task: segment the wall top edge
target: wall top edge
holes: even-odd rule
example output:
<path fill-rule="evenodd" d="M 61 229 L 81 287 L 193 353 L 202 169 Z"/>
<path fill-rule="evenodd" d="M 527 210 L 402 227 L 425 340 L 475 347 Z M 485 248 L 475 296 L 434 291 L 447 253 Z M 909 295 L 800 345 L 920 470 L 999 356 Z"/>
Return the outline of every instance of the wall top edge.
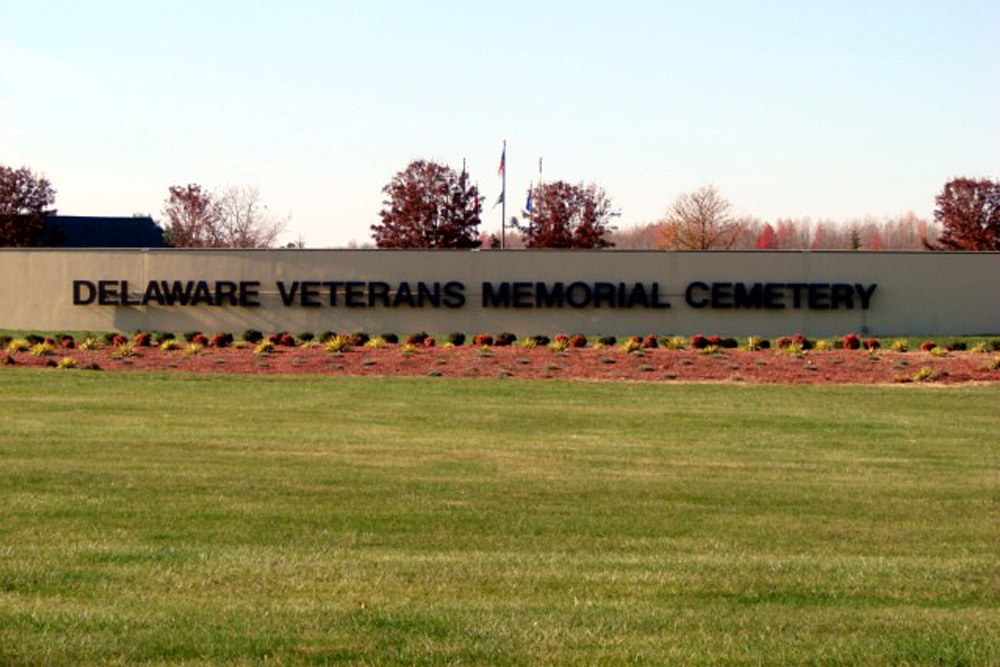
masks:
<path fill-rule="evenodd" d="M 241 253 L 268 254 L 328 253 L 349 254 L 383 253 L 411 254 L 480 254 L 554 254 L 593 255 L 637 254 L 656 255 L 765 255 L 769 254 L 800 255 L 886 256 L 891 255 L 922 256 L 968 255 L 975 256 L 1000 256 L 1000 251 L 947 251 L 901 250 L 863 251 L 829 249 L 811 250 L 788 249 L 784 250 L 663 250 L 641 249 L 604 249 L 598 250 L 574 249 L 395 249 L 298 248 L 258 249 L 214 248 L 0 248 L 0 254 L 61 253 L 83 254 L 95 252 L 121 254 L 233 254 Z"/>

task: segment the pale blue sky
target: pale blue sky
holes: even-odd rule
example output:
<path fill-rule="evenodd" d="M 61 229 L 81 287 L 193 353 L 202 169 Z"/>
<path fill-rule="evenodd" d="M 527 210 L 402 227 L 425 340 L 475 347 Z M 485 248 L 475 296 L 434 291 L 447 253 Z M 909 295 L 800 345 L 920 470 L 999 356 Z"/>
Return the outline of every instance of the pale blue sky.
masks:
<path fill-rule="evenodd" d="M 503 139 L 508 139 L 508 201 L 519 206 L 543 156 L 546 179 L 598 182 L 622 210 L 621 226 L 658 219 L 677 195 L 712 182 L 743 213 L 770 219 L 793 216 L 839 219 L 915 212 L 930 217 L 936 192 L 952 176 L 1000 177 L 1000 1 L 683 2 L 393 2 L 373 0 L 349 2 L 74 2 L 0 3 L 0 164 L 29 166 L 49 177 L 58 190 L 57 206 L 64 215 L 123 215 L 147 211 L 158 217 L 169 185 L 197 182 L 211 188 L 237 184 L 256 185 L 272 210 L 291 217 L 289 239 L 301 233 L 310 248 L 366 241 L 382 203 L 381 187 L 413 158 L 426 157 L 460 168 L 463 157 L 487 199 L 484 228 L 499 228 L 497 164 Z"/>

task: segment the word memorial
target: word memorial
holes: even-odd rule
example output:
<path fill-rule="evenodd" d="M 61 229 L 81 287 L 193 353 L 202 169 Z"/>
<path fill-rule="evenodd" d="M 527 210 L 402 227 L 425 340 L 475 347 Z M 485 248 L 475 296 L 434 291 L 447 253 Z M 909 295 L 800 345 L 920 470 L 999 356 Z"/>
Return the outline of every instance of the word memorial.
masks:
<path fill-rule="evenodd" d="M 435 308 L 458 309 L 466 306 L 472 295 L 483 309 L 559 309 L 563 308 L 670 309 L 674 300 L 694 309 L 748 309 L 869 310 L 877 284 L 809 282 L 718 282 L 692 281 L 681 290 L 672 290 L 656 282 L 566 282 L 516 281 L 482 282 L 473 296 L 462 281 L 323 281 L 317 280 L 275 281 L 273 289 L 263 290 L 261 281 L 151 280 L 135 287 L 127 280 L 73 280 L 73 304 L 78 306 L 171 307 L 222 306 L 258 308 L 265 297 L 276 298 L 285 307 L 319 308 L 323 307 L 368 308 Z"/>

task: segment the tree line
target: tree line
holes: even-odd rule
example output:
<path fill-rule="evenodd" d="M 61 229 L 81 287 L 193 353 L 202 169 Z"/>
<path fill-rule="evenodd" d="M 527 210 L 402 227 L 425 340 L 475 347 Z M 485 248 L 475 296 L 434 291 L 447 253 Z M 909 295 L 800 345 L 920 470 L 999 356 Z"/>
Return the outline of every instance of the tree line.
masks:
<path fill-rule="evenodd" d="M 934 221 L 925 221 L 910 213 L 889 220 L 867 219 L 840 221 L 780 218 L 770 222 L 734 214 L 732 204 L 710 185 L 677 197 L 661 220 L 620 230 L 613 223 L 620 215 L 609 194 L 599 185 L 556 180 L 532 185 L 526 193 L 524 208 L 509 220 L 513 232 L 505 247 L 595 249 L 612 247 L 687 250 L 753 249 L 946 250 L 1000 250 L 1000 182 L 962 177 L 949 180 L 935 199 Z M 378 222 L 370 227 L 378 248 L 496 248 L 501 239 L 480 229 L 484 199 L 464 168 L 460 171 L 431 160 L 415 160 L 395 175 L 383 189 L 384 199 Z M 213 192 L 197 184 L 169 186 L 160 221 L 167 244 L 179 247 L 237 248 L 273 248 L 288 221 L 271 213 L 254 187 L 235 187 Z M 44 217 L 55 214 L 55 190 L 48 180 L 25 167 L 16 169 L 0 165 L 0 246 L 44 246 L 52 243 L 45 233 Z"/>

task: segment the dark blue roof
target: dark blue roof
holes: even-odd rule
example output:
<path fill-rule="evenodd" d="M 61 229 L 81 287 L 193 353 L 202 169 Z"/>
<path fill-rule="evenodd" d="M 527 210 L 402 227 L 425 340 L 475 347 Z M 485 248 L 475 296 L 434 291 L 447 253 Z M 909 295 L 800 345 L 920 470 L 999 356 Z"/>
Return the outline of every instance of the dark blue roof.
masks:
<path fill-rule="evenodd" d="M 163 238 L 162 229 L 149 217 L 110 217 L 64 216 L 45 216 L 44 220 L 53 247 L 130 248 L 161 248 L 168 247 Z"/>

